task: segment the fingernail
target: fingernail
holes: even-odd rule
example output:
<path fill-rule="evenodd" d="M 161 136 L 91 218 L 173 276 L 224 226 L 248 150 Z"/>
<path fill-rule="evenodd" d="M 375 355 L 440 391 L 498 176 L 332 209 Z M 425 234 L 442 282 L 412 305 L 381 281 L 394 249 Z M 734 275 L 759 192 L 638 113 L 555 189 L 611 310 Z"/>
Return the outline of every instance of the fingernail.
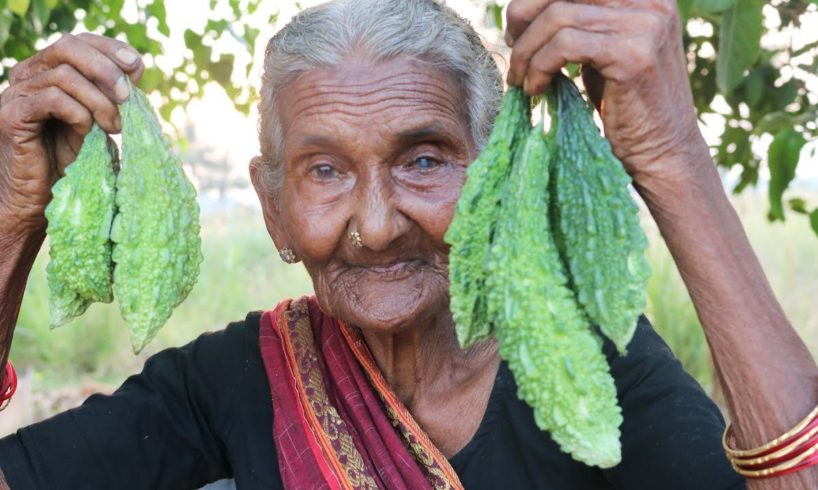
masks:
<path fill-rule="evenodd" d="M 116 56 L 123 64 L 129 65 L 135 62 L 138 58 L 138 54 L 132 50 L 128 48 L 121 48 L 116 52 Z"/>
<path fill-rule="evenodd" d="M 508 47 L 512 47 L 514 42 L 514 41 L 511 35 L 507 30 L 504 37 L 505 43 L 506 43 Z"/>
<path fill-rule="evenodd" d="M 530 86 L 529 81 L 527 77 L 525 77 L 523 81 L 523 88 L 524 92 L 529 93 L 530 93 Z"/>
<path fill-rule="evenodd" d="M 117 131 L 121 131 L 121 119 L 120 115 L 117 115 L 114 122 L 115 128 Z"/>
<path fill-rule="evenodd" d="M 124 101 L 128 98 L 129 94 L 129 89 L 126 81 L 124 75 L 118 79 L 114 88 L 114 92 L 117 97 L 122 101 Z"/>

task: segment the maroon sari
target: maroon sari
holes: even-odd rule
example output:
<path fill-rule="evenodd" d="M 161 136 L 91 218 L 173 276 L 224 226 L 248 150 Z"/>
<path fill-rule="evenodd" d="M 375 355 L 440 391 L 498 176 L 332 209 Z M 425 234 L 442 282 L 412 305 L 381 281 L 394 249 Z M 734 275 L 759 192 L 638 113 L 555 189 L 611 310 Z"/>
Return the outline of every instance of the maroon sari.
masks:
<path fill-rule="evenodd" d="M 271 388 L 274 418 L 273 435 L 278 453 L 281 477 L 286 488 L 375 489 L 461 489 L 462 485 L 448 461 L 432 443 L 387 385 L 358 330 L 322 313 L 314 297 L 283 301 L 261 317 L 260 342 L 262 355 Z"/>

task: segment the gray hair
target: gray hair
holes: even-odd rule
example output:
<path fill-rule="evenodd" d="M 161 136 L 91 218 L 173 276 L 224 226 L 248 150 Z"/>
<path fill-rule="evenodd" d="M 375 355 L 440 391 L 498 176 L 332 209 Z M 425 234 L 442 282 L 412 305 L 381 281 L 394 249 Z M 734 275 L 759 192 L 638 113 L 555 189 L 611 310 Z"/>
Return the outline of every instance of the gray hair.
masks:
<path fill-rule="evenodd" d="M 406 57 L 443 69 L 460 82 L 465 100 L 471 133 L 477 148 L 482 149 L 491 129 L 502 96 L 502 82 L 498 68 L 493 58 L 469 23 L 454 11 L 437 0 L 335 0 L 300 12 L 270 40 L 266 48 L 261 90 L 259 132 L 262 166 L 262 179 L 268 189 L 277 195 L 283 183 L 283 132 L 276 109 L 276 95 L 300 75 L 314 68 L 338 66 L 349 54 L 361 54 L 376 62 Z"/>

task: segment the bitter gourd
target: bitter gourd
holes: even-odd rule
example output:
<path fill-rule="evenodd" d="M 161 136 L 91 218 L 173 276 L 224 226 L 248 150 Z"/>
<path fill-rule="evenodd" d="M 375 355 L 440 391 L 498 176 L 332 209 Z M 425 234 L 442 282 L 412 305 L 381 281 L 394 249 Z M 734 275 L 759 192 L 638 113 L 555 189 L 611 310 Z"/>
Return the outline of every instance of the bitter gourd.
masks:
<path fill-rule="evenodd" d="M 622 421 L 621 411 L 617 403 L 615 386 L 601 348 L 601 341 L 590 328 L 568 284 L 546 216 L 548 211 L 549 150 L 540 124 L 531 131 L 514 156 L 512 169 L 506 187 L 491 246 L 487 287 L 490 310 L 496 312 L 495 321 L 501 356 L 508 361 L 518 386 L 518 395 L 533 408 L 537 425 L 550 433 L 563 450 L 579 461 L 605 468 L 616 465 L 620 460 L 619 427 Z"/>
<path fill-rule="evenodd" d="M 153 338 L 158 330 L 169 318 L 174 307 L 184 300 L 196 282 L 202 257 L 199 233 L 199 212 L 195 190 L 186 177 L 179 161 L 162 135 L 160 125 L 150 105 L 137 87 L 131 87 L 131 95 L 120 107 L 122 126 L 122 151 L 120 169 L 116 181 L 116 202 L 118 209 L 112 228 L 114 271 L 114 290 L 123 317 L 130 329 L 134 351 L 138 352 Z"/>
<path fill-rule="evenodd" d="M 451 309 L 456 326 L 459 341 L 464 348 L 493 334 L 487 307 L 485 290 L 486 268 L 494 226 L 497 217 L 503 186 L 508 177 L 514 145 L 524 137 L 530 125 L 530 102 L 520 88 L 511 87 L 505 95 L 485 147 L 475 161 L 467 169 L 467 180 L 462 189 L 454 218 L 445 236 L 445 240 L 452 246 L 449 255 L 449 266 Z"/>
<path fill-rule="evenodd" d="M 112 246 L 109 235 L 115 208 L 115 176 L 113 166 L 116 153 L 115 147 L 101 128 L 95 122 L 86 136 L 75 161 L 66 167 L 66 175 L 55 183 L 52 189 L 53 197 L 45 212 L 48 222 L 47 232 L 50 244 L 50 261 L 47 267 L 47 277 L 52 328 L 59 326 L 82 314 L 92 302 L 111 302 Z"/>
<path fill-rule="evenodd" d="M 613 153 L 607 140 L 602 137 L 592 118 L 592 110 L 569 79 L 559 74 L 554 80 L 551 91 L 547 95 L 552 123 L 550 131 L 557 142 L 551 173 L 552 204 L 549 211 L 562 258 L 568 267 L 573 288 L 586 313 L 615 344 L 620 352 L 624 352 L 635 330 L 638 317 L 645 305 L 645 290 L 650 269 L 644 257 L 647 240 L 640 226 L 636 206 L 627 188 L 631 179 Z"/>

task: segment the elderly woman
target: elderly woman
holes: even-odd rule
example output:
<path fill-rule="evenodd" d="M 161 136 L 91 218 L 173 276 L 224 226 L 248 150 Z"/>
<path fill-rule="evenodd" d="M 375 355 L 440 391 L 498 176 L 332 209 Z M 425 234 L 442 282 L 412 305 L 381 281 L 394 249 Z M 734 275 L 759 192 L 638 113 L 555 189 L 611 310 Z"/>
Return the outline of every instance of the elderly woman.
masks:
<path fill-rule="evenodd" d="M 744 488 L 746 482 L 729 466 L 720 440 L 725 425 L 717 409 L 642 318 L 627 356 L 620 357 L 609 343 L 605 348 L 624 414 L 621 464 L 605 471 L 573 461 L 535 423 L 493 341 L 460 350 L 449 307 L 445 235 L 468 166 L 486 140 L 503 89 L 497 68 L 472 28 L 449 9 L 431 0 L 338 0 L 300 13 L 270 41 L 265 57 L 260 126 L 261 155 L 249 167 L 271 237 L 286 262 L 302 261 L 314 283 L 315 297 L 287 301 L 177 349 L 160 352 L 111 396 L 93 396 L 80 407 L 0 440 L 0 467 L 6 477 L 0 488 L 180 489 L 232 476 L 239 488 L 384 488 L 709 489 Z M 755 448 L 789 431 L 818 404 L 818 369 L 778 306 L 722 187 L 696 123 L 674 0 L 515 0 L 508 8 L 508 43 L 513 46 L 508 81 L 533 94 L 544 90 L 555 73 L 568 62 L 584 63 L 587 85 L 602 111 L 605 132 L 656 220 L 686 282 L 707 335 L 735 431 L 734 447 Z M 0 333 L 10 339 L 31 265 L 43 241 L 49 189 L 75 155 L 93 120 L 111 134 L 120 130 L 116 104 L 129 95 L 124 75 L 137 80 L 144 68 L 135 52 L 119 41 L 85 34 L 65 37 L 14 68 L 0 110 Z M 746 484 L 752 488 L 817 488 L 818 471 L 808 470 Z"/>

